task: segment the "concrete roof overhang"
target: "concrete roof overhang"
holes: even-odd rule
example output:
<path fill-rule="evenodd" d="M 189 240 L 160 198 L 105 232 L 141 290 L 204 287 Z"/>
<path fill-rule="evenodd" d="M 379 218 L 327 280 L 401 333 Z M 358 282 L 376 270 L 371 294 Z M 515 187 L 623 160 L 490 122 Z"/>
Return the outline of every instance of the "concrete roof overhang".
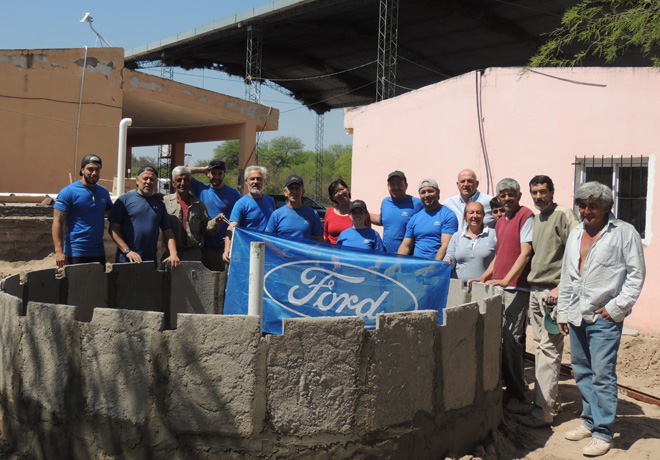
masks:
<path fill-rule="evenodd" d="M 249 26 L 261 28 L 263 35 L 261 75 L 266 84 L 273 84 L 283 88 L 299 101 L 320 114 L 335 108 L 363 105 L 375 102 L 379 20 L 379 0 L 276 0 L 267 4 L 128 51 L 125 57 L 126 65 L 131 68 L 155 66 L 161 63 L 186 69 L 215 69 L 235 76 L 246 77 L 246 31 Z M 398 26 L 397 95 L 412 90 L 478 69 L 524 65 L 542 41 L 542 35 L 558 26 L 565 9 L 575 4 L 579 0 L 401 0 L 399 4 Z"/>
<path fill-rule="evenodd" d="M 123 73 L 123 118 L 132 118 L 132 124 L 128 132 L 127 144 L 132 147 L 154 145 L 199 142 L 238 139 L 245 124 L 253 124 L 257 131 L 269 131 L 278 129 L 279 110 L 270 107 L 188 85 L 124 68 Z"/>

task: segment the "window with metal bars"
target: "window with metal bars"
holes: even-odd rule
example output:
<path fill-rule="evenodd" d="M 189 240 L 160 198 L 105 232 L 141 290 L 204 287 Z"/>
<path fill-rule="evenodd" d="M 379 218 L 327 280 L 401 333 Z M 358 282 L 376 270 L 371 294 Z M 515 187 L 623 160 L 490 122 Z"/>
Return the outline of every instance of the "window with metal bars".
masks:
<path fill-rule="evenodd" d="M 614 199 L 612 211 L 617 218 L 632 224 L 644 239 L 646 227 L 648 172 L 648 157 L 606 157 L 576 157 L 575 162 L 575 189 L 586 182 L 597 181 L 612 188 Z"/>

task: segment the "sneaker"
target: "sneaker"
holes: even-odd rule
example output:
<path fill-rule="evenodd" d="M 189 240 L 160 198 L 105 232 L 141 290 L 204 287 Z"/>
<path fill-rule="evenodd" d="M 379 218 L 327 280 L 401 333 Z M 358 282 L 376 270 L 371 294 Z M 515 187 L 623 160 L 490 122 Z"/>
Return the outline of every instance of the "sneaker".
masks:
<path fill-rule="evenodd" d="M 565 439 L 573 441 L 578 441 L 592 436 L 591 432 L 584 424 L 580 425 L 580 426 L 565 433 Z"/>
<path fill-rule="evenodd" d="M 536 417 L 530 413 L 526 415 L 517 417 L 516 419 L 518 423 L 526 427 L 533 428 L 541 428 L 550 426 L 552 423 L 552 421 L 545 421 Z"/>
<path fill-rule="evenodd" d="M 586 456 L 599 456 L 603 455 L 609 451 L 612 446 L 612 442 L 609 442 L 599 438 L 592 437 L 591 441 L 587 446 L 583 448 L 582 453 Z"/>

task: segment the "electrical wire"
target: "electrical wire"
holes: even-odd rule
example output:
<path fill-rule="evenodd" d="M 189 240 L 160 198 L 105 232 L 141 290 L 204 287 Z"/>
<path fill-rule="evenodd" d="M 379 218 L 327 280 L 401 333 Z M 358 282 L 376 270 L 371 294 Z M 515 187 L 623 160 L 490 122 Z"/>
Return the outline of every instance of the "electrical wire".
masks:
<path fill-rule="evenodd" d="M 478 125 L 483 157 L 486 171 L 487 183 L 487 194 L 495 195 L 494 186 L 487 148 L 483 123 L 482 89 L 482 84 L 481 80 L 482 70 L 477 70 L 475 73 L 476 80 L 475 81 L 476 86 L 475 90 L 476 96 L 476 106 L 478 121 Z"/>
<path fill-rule="evenodd" d="M 88 51 L 87 45 L 84 48 L 84 57 L 80 90 L 78 109 L 76 127 L 75 145 L 75 149 L 73 171 L 75 171 L 78 163 L 78 150 L 79 138 L 80 124 L 82 101 L 83 93 L 85 76 L 86 66 Z"/>

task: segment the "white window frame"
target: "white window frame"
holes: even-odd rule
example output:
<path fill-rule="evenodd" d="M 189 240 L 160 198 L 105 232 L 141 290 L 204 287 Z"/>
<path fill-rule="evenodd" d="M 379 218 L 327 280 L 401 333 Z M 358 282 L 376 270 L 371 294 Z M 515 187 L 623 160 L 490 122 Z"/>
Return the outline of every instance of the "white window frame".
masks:
<path fill-rule="evenodd" d="M 655 168 L 655 155 L 649 156 L 639 156 L 633 157 L 632 164 L 629 156 L 576 157 L 575 166 L 575 191 L 581 185 L 586 182 L 586 168 L 591 167 L 612 167 L 613 169 L 611 184 L 614 184 L 612 188 L 614 197 L 613 212 L 617 218 L 619 199 L 619 172 L 621 167 L 647 167 L 646 200 L 645 225 L 643 243 L 646 247 L 651 242 L 652 236 L 652 221 L 653 199 Z M 578 215 L 577 209 L 575 206 L 575 210 Z"/>

